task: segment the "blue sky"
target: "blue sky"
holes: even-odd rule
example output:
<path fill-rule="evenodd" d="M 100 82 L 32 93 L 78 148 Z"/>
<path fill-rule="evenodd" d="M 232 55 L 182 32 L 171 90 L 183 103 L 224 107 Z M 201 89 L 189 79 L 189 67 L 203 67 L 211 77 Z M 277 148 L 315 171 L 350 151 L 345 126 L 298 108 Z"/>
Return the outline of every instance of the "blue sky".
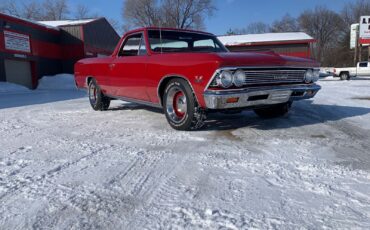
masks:
<path fill-rule="evenodd" d="M 207 30 L 218 35 L 223 34 L 230 28 L 241 28 L 245 27 L 252 22 L 258 22 L 260 21 L 269 24 L 289 13 L 290 15 L 295 17 L 300 15 L 300 13 L 307 9 L 312 9 L 316 6 L 326 6 L 330 9 L 339 12 L 342 10 L 346 3 L 352 1 L 344 0 L 216 0 L 218 10 L 212 18 L 206 21 L 206 30 Z"/>
<path fill-rule="evenodd" d="M 340 12 L 345 4 L 352 1 L 350 0 L 215 0 L 218 9 L 212 18 L 206 20 L 206 29 L 207 31 L 218 35 L 225 34 L 229 28 L 241 28 L 246 27 L 249 23 L 260 21 L 266 23 L 270 23 L 288 13 L 292 16 L 297 16 L 306 9 L 313 9 L 314 7 L 319 5 L 326 6 L 332 10 Z M 121 13 L 123 4 L 123 0 L 68 0 L 71 6 L 72 7 L 80 3 L 87 5 L 91 8 L 92 12 L 96 12 L 101 15 L 115 19 L 123 23 Z"/>

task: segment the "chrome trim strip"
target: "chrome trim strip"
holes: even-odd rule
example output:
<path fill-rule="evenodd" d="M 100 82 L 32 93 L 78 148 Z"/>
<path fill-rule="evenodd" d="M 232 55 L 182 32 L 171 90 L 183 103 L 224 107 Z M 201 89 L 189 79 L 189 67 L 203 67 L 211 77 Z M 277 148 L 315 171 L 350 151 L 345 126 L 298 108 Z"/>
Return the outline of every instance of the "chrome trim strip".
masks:
<path fill-rule="evenodd" d="M 159 104 L 154 103 L 147 101 L 146 101 L 132 98 L 120 96 L 115 96 L 107 94 L 105 95 L 108 97 L 109 97 L 120 100 L 133 103 L 144 105 L 157 108 L 161 108 L 163 107 Z"/>

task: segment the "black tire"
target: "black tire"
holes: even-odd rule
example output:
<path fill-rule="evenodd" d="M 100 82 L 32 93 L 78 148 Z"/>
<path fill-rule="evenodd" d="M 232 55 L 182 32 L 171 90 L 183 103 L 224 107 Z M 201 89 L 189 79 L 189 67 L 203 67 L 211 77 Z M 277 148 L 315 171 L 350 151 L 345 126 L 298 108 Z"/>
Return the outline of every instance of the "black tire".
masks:
<path fill-rule="evenodd" d="M 193 92 L 186 80 L 180 78 L 176 78 L 169 81 L 165 88 L 165 90 L 162 99 L 163 109 L 167 120 L 171 127 L 177 130 L 193 130 L 201 128 L 203 126 L 203 122 L 205 118 L 205 114 L 199 109 Z"/>
<path fill-rule="evenodd" d="M 348 73 L 346 72 L 344 72 L 340 74 L 340 79 L 343 80 L 350 80 L 350 77 Z"/>
<path fill-rule="evenodd" d="M 104 111 L 108 109 L 110 104 L 110 98 L 105 96 L 101 91 L 101 90 L 95 79 L 92 79 L 89 83 L 88 92 L 90 104 L 93 109 L 97 111 Z"/>
<path fill-rule="evenodd" d="M 280 117 L 286 115 L 289 111 L 291 107 L 292 103 L 290 102 L 281 104 L 275 105 L 273 105 L 269 107 L 254 109 L 254 111 L 259 117 L 264 118 L 273 118 Z"/>

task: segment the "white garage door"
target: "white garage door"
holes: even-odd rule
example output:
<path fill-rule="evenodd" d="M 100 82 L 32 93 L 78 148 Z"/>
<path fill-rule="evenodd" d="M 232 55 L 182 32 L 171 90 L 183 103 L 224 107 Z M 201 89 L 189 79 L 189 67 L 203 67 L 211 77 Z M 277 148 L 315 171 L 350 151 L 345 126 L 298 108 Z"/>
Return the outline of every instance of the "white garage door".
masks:
<path fill-rule="evenodd" d="M 5 65 L 6 81 L 9 82 L 18 84 L 23 85 L 29 88 L 32 88 L 32 75 L 30 62 L 22 61 L 9 60 L 5 60 Z"/>

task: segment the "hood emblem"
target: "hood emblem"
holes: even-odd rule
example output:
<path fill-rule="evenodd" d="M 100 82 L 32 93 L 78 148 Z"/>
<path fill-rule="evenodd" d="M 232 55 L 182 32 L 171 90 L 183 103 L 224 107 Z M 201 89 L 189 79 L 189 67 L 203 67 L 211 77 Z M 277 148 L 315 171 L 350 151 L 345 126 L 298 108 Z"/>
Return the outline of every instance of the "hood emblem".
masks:
<path fill-rule="evenodd" d="M 287 80 L 288 78 L 288 76 L 280 75 L 276 75 L 272 77 L 275 79 L 273 80 Z"/>
<path fill-rule="evenodd" d="M 201 83 L 203 80 L 203 76 L 195 76 L 195 82 L 197 83 Z"/>

